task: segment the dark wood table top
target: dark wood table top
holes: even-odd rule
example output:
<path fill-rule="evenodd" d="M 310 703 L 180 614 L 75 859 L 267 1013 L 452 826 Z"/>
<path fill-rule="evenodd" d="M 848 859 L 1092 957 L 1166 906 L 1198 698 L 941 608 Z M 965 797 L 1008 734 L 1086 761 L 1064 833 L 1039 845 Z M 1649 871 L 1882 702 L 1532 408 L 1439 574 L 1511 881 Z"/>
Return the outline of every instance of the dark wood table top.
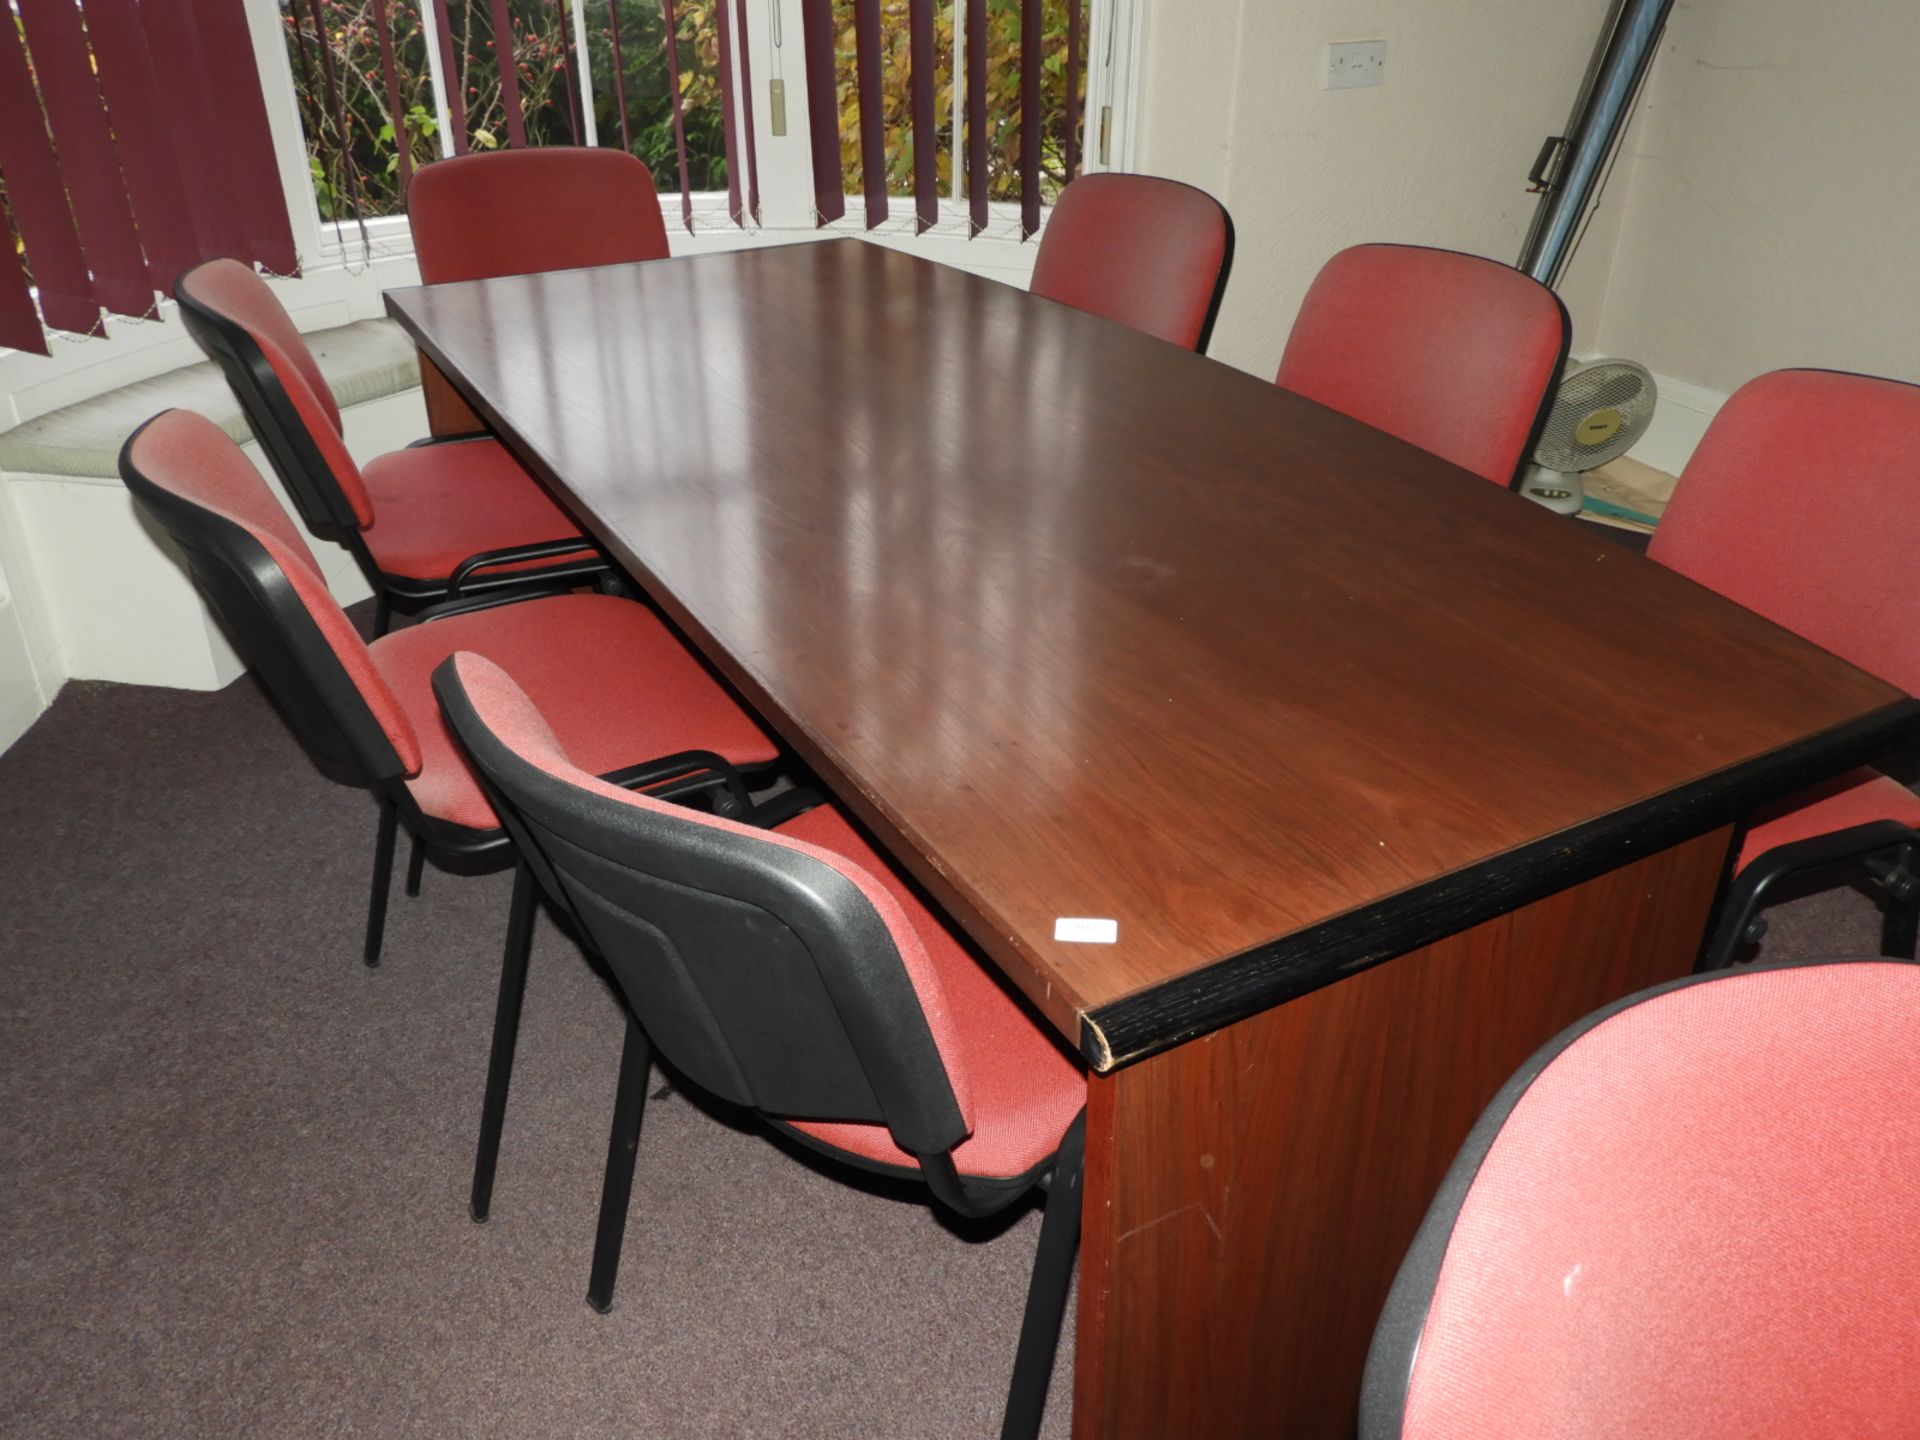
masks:
<path fill-rule="evenodd" d="M 643 583 L 677 623 L 1098 1069 L 1140 1057 L 1729 820 L 1753 802 L 1857 762 L 1915 731 L 1916 707 L 1897 691 L 1692 583 L 1432 456 L 1238 371 L 979 277 L 853 240 L 393 292 L 387 306 L 483 415 Z M 1055 940 L 1059 917 L 1115 919 L 1117 944 Z"/>

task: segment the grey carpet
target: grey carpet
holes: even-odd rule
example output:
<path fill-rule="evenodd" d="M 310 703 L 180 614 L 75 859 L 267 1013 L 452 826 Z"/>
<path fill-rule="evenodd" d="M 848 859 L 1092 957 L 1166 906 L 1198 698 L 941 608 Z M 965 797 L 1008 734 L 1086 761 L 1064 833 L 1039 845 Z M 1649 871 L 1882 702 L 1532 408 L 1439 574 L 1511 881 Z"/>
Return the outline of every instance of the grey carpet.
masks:
<path fill-rule="evenodd" d="M 321 778 L 249 680 L 214 695 L 77 683 L 0 762 L 0 1357 L 0 1435 L 43 1437 L 170 1436 L 985 1436 L 996 1433 L 1040 1212 L 959 1234 L 910 1188 L 881 1194 L 848 1186 L 679 1094 L 648 1103 L 618 1298 L 604 1318 L 583 1302 L 623 1013 L 565 936 L 544 920 L 536 939 L 492 1221 L 475 1226 L 465 1206 L 510 878 L 429 874 L 419 900 L 395 894 L 384 966 L 368 972 L 357 959 L 375 819 L 371 799 Z M 1047 1433 L 1066 1435 L 1068 1366 L 1059 1366 Z"/>
<path fill-rule="evenodd" d="M 472 1224 L 465 1199 L 508 891 L 505 875 L 470 880 L 429 871 L 422 898 L 395 897 L 384 967 L 369 973 L 357 960 L 375 814 L 369 798 L 318 776 L 250 681 L 213 695 L 77 683 L 0 762 L 0 1356 L 0 1434 L 25 1437 L 192 1436 L 977 1437 L 995 1434 L 1039 1213 L 961 1234 L 916 1195 L 845 1186 L 683 1094 L 649 1102 L 618 1301 L 604 1318 L 582 1300 L 623 1019 L 611 996 L 550 922 L 537 936 L 492 1222 Z M 1842 890 L 1776 911 L 1770 954 L 1871 953 L 1878 935 L 1870 901 Z M 1046 1433 L 1066 1435 L 1068 1364 L 1057 1366 Z"/>

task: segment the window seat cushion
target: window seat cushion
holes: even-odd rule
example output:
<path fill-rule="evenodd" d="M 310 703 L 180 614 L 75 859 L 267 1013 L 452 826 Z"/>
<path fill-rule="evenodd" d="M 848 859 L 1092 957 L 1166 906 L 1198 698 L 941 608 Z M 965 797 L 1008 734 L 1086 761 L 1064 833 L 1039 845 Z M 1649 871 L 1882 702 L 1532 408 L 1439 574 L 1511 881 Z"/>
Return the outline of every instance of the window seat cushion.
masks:
<path fill-rule="evenodd" d="M 118 480 L 118 454 L 127 437 L 150 416 L 170 408 L 186 408 L 207 417 L 241 443 L 253 438 L 238 405 L 219 370 L 211 361 L 203 361 L 107 391 L 33 419 L 0 435 L 0 469 L 13 473 Z M 416 349 L 396 322 L 380 317 L 311 333 L 306 337 L 343 410 L 420 386 Z"/>

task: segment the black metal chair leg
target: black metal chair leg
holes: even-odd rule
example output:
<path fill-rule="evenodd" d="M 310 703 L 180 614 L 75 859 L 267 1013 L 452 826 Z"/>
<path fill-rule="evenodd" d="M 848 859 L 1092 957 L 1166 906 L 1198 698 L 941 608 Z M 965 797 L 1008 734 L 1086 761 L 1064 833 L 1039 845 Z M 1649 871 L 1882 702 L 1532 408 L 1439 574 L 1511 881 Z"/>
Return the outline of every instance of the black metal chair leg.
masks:
<path fill-rule="evenodd" d="M 391 626 L 392 610 L 389 596 L 383 591 L 376 598 L 376 608 L 373 621 L 373 634 L 376 639 L 387 634 Z"/>
<path fill-rule="evenodd" d="M 517 866 L 502 965 L 481 1124 L 470 1197 L 470 1212 L 475 1222 L 484 1222 L 488 1217 L 520 1017 L 536 907 L 536 882 L 525 863 Z"/>
<path fill-rule="evenodd" d="M 1883 920 L 1881 952 L 1884 956 L 1912 960 L 1916 958 L 1917 943 L 1920 943 L 1920 894 L 1911 894 L 1903 897 L 1891 894 L 1887 897 Z"/>
<path fill-rule="evenodd" d="M 1084 1109 L 1067 1130 L 1054 1163 L 1001 1432 L 1002 1440 L 1033 1440 L 1039 1432 L 1080 1236 L 1086 1115 Z"/>
<path fill-rule="evenodd" d="M 630 1014 L 620 1067 L 614 1114 L 611 1127 L 587 1302 L 603 1315 L 611 1308 L 629 1206 L 633 1173 L 646 1096 L 646 1086 L 651 1056 L 651 1046 L 639 1023 Z"/>
<path fill-rule="evenodd" d="M 1748 936 L 1756 917 L 1763 892 L 1773 877 L 1769 874 L 1755 871 L 1737 876 L 1727 890 L 1716 927 L 1710 938 L 1697 968 L 1702 973 L 1731 967 L 1749 942 Z"/>
<path fill-rule="evenodd" d="M 381 796 L 373 875 L 363 953 L 365 965 L 376 968 L 380 961 L 393 862 L 397 821 L 397 808 L 391 799 Z"/>
<path fill-rule="evenodd" d="M 1911 958 L 1914 952 L 1913 928 L 1917 919 L 1908 913 L 1901 896 L 1909 887 L 1910 862 L 1920 843 L 1915 831 L 1895 821 L 1877 821 L 1779 846 L 1757 855 L 1732 881 L 1720 909 L 1720 917 L 1698 968 L 1702 971 L 1718 970 L 1734 963 L 1770 887 L 1786 876 L 1827 869 L 1843 863 L 1866 861 L 1866 870 L 1886 889 L 1888 905 L 1882 940 L 1883 953 Z M 1873 858 L 1887 852 L 1896 852 L 1890 863 Z"/>
<path fill-rule="evenodd" d="M 411 844 L 405 893 L 410 898 L 416 898 L 420 893 L 425 857 L 425 846 L 420 836 L 414 834 L 411 838 Z"/>

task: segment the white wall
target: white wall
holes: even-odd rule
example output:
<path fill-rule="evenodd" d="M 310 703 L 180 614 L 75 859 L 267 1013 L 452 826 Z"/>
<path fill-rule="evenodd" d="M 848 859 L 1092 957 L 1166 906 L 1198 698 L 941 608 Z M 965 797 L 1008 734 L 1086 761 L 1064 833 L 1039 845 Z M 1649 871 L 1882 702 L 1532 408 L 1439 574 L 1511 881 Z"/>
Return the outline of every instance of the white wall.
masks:
<path fill-rule="evenodd" d="M 1920 198 L 1911 139 L 1920 116 L 1920 4 L 1913 1 L 1679 0 L 1599 209 L 1559 288 L 1575 320 L 1575 353 L 1628 355 L 1657 372 L 1663 397 L 1655 428 L 1635 453 L 1663 469 L 1678 470 L 1728 391 L 1756 374 L 1786 365 L 1833 366 L 1920 380 Z M 1271 374 L 1300 299 L 1318 266 L 1339 247 L 1369 239 L 1417 241 L 1513 260 L 1535 203 L 1521 181 L 1543 136 L 1560 131 L 1606 7 L 1603 0 L 1544 5 L 1536 0 L 1162 0 L 1150 9 L 1143 89 L 1140 168 L 1198 183 L 1222 198 L 1236 218 L 1238 253 L 1212 354 L 1261 375 Z M 1386 82 L 1377 89 L 1325 91 L 1319 85 L 1320 51 L 1330 39 L 1386 38 Z"/>
<path fill-rule="evenodd" d="M 1511 262 L 1518 253 L 1534 203 L 1523 178 L 1544 136 L 1560 131 L 1604 13 L 1603 3 L 1544 4 L 1537 0 L 1286 0 L 1163 0 L 1150 8 L 1144 62 L 1139 168 L 1200 184 L 1225 202 L 1237 227 L 1234 267 L 1211 354 L 1257 374 L 1272 375 L 1297 305 L 1321 264 L 1340 248 L 1371 239 L 1443 245 Z M 1321 88 L 1322 53 L 1328 41 L 1382 37 L 1389 43 L 1384 84 L 1376 88 L 1330 91 Z"/>
<path fill-rule="evenodd" d="M 1920 382 L 1920 196 L 1913 135 L 1920 118 L 1920 5 L 1910 0 L 1858 0 L 1818 5 L 1799 0 L 1699 0 L 1675 5 L 1630 151 L 1631 166 L 1601 312 L 1599 347 L 1638 358 L 1659 372 L 1722 394 L 1766 370 L 1800 364 L 1862 370 Z"/>

